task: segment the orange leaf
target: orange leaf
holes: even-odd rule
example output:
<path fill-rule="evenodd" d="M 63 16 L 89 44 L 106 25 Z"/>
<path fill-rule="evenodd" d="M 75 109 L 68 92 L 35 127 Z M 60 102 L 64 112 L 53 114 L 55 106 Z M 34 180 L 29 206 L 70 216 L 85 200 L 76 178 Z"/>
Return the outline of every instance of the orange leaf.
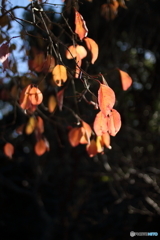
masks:
<path fill-rule="evenodd" d="M 90 157 L 92 157 L 96 155 L 97 153 L 97 148 L 96 143 L 94 139 L 92 139 L 90 143 L 90 145 L 89 143 L 86 147 L 86 150 L 88 153 Z"/>
<path fill-rule="evenodd" d="M 125 91 L 131 86 L 132 82 L 132 80 L 130 76 L 125 72 L 121 70 L 119 70 L 120 76 L 121 77 L 122 89 Z"/>
<path fill-rule="evenodd" d="M 68 136 L 70 144 L 74 147 L 77 147 L 75 146 L 79 145 L 81 137 L 82 137 L 83 133 L 81 128 L 77 127 L 76 128 L 72 128 L 69 132 Z"/>
<path fill-rule="evenodd" d="M 12 144 L 10 143 L 6 143 L 4 146 L 4 154 L 11 159 L 12 159 L 12 156 L 14 152 L 14 148 Z"/>
<path fill-rule="evenodd" d="M 82 61 L 78 54 L 77 53 L 76 62 L 76 67 L 75 78 L 79 78 L 80 73 L 81 71 L 80 66 L 81 68 Z"/>
<path fill-rule="evenodd" d="M 66 58 L 68 59 L 72 59 L 76 57 L 77 56 L 76 47 L 72 45 L 69 47 L 68 48 L 66 51 Z"/>
<path fill-rule="evenodd" d="M 100 87 L 98 91 L 98 101 L 100 109 L 105 116 L 107 116 L 110 112 L 110 111 L 113 107 L 115 103 L 115 94 L 114 92 L 110 87 L 103 84 L 100 84 Z"/>
<path fill-rule="evenodd" d="M 44 154 L 47 150 L 47 148 L 45 140 L 41 139 L 36 143 L 36 144 L 34 148 L 34 150 L 36 154 L 36 155 L 40 156 Z"/>
<path fill-rule="evenodd" d="M 88 28 L 87 30 L 86 24 L 82 16 L 79 12 L 75 10 L 75 33 L 77 33 L 81 41 L 84 37 L 86 37 L 88 33 Z"/>
<path fill-rule="evenodd" d="M 56 96 L 59 109 L 61 112 L 63 105 L 64 91 L 64 89 L 63 89 L 59 91 Z"/>
<path fill-rule="evenodd" d="M 49 98 L 48 103 L 48 108 L 49 112 L 54 112 L 55 109 L 57 105 L 57 101 L 55 97 L 56 96 L 51 95 Z"/>
<path fill-rule="evenodd" d="M 53 77 L 53 81 L 57 84 L 56 85 L 60 87 L 61 86 L 66 82 L 67 78 L 67 72 L 66 67 L 65 67 L 62 65 L 56 65 L 52 72 Z"/>
<path fill-rule="evenodd" d="M 29 98 L 29 92 L 31 88 L 31 85 L 29 85 L 23 89 L 20 95 L 19 104 L 20 102 L 20 107 L 23 109 L 28 109 L 29 108 L 31 104 Z"/>
<path fill-rule="evenodd" d="M 42 100 L 43 100 L 43 96 L 40 90 L 36 87 L 32 87 L 29 92 L 29 99 L 32 105 L 37 105 L 41 104 Z"/>
<path fill-rule="evenodd" d="M 111 112 L 110 116 L 108 118 L 108 129 L 109 133 L 111 136 L 115 136 L 120 129 L 121 127 L 121 119 L 120 115 L 118 111 L 114 109 L 112 109 Z"/>
<path fill-rule="evenodd" d="M 108 117 L 105 117 L 103 113 L 100 111 L 96 116 L 95 121 L 94 119 L 93 127 L 95 132 L 97 136 L 101 136 L 102 135 L 108 131 Z"/>
<path fill-rule="evenodd" d="M 90 139 L 92 131 L 91 127 L 90 126 L 90 125 L 83 121 L 82 120 L 82 125 L 85 131 L 86 138 L 87 142 L 85 143 L 90 143 Z"/>
<path fill-rule="evenodd" d="M 91 53 L 92 57 L 91 62 L 93 65 L 94 63 L 98 57 L 98 53 L 99 51 L 97 43 L 92 39 L 87 37 L 85 38 L 84 39 L 84 40 L 86 43 L 88 49 Z"/>
<path fill-rule="evenodd" d="M 76 52 L 79 56 L 81 60 L 82 59 L 86 57 L 87 55 L 87 51 L 86 50 L 83 46 L 77 45 L 76 48 Z"/>

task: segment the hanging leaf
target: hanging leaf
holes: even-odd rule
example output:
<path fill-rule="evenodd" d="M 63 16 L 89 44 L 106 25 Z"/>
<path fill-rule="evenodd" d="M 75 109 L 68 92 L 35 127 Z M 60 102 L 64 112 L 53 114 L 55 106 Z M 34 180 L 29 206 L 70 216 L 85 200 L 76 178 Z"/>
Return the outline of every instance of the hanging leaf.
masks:
<path fill-rule="evenodd" d="M 60 111 L 62 111 L 63 103 L 64 93 L 64 89 L 63 89 L 59 91 L 56 96 L 57 100 L 57 103 Z"/>
<path fill-rule="evenodd" d="M 11 159 L 12 159 L 12 156 L 14 152 L 14 146 L 10 143 L 6 143 L 4 146 L 4 154 Z"/>
<path fill-rule="evenodd" d="M 42 104 L 41 103 L 43 99 L 43 96 L 40 90 L 36 87 L 32 87 L 29 91 L 29 99 L 31 103 L 31 104 L 36 105 Z"/>
<path fill-rule="evenodd" d="M 79 78 L 80 73 L 81 71 L 81 67 L 80 69 L 82 62 L 82 61 L 78 54 L 77 53 L 76 61 L 76 65 L 75 78 Z"/>
<path fill-rule="evenodd" d="M 48 103 L 48 109 L 50 113 L 54 112 L 55 109 L 57 105 L 57 101 L 55 97 L 56 96 L 51 95 L 49 98 Z"/>
<path fill-rule="evenodd" d="M 43 133 L 44 131 L 44 123 L 43 119 L 39 116 L 37 116 L 37 122 L 36 127 L 40 133 Z"/>
<path fill-rule="evenodd" d="M 83 46 L 77 45 L 76 48 L 76 52 L 79 56 L 81 60 L 82 59 L 86 57 L 87 55 L 87 51 L 86 50 Z"/>
<path fill-rule="evenodd" d="M 115 103 L 115 94 L 114 92 L 110 87 L 103 84 L 100 84 L 100 87 L 98 91 L 98 101 L 100 109 L 104 115 L 105 116 L 107 116 L 110 112 L 110 111 L 113 107 Z"/>
<path fill-rule="evenodd" d="M 112 148 L 110 145 L 110 136 L 108 132 L 107 132 L 103 134 L 102 137 L 102 141 L 105 146 L 110 149 Z"/>
<path fill-rule="evenodd" d="M 35 144 L 34 150 L 36 154 L 36 155 L 40 156 L 44 154 L 47 150 L 47 148 L 45 140 L 41 139 L 38 141 L 37 140 L 36 146 Z"/>
<path fill-rule="evenodd" d="M 91 62 L 93 65 L 96 60 L 97 60 L 99 51 L 97 43 L 92 39 L 87 37 L 85 38 L 84 39 L 84 40 L 86 43 L 88 49 L 91 53 L 92 57 Z"/>
<path fill-rule="evenodd" d="M 5 69 L 8 68 L 9 68 L 8 63 L 8 58 L 10 54 L 9 51 L 9 43 L 7 42 L 5 43 L 3 43 L 0 47 L 0 61 L 3 65 L 3 71 L 7 70 Z"/>
<path fill-rule="evenodd" d="M 118 111 L 114 109 L 112 109 L 111 112 L 110 116 L 108 118 L 108 131 L 111 136 L 115 136 L 120 129 L 121 127 L 121 119 L 120 115 Z"/>
<path fill-rule="evenodd" d="M 100 153 L 104 151 L 104 144 L 103 143 L 102 136 L 97 136 L 96 141 L 97 152 Z"/>
<path fill-rule="evenodd" d="M 89 156 L 92 157 L 96 155 L 97 153 L 97 148 L 96 143 L 94 139 L 92 139 L 90 143 L 90 145 L 89 143 L 86 147 L 86 151 L 87 151 Z"/>
<path fill-rule="evenodd" d="M 69 132 L 68 136 L 70 144 L 74 147 L 76 147 L 78 144 L 79 146 L 80 140 L 83 135 L 82 129 L 79 127 L 75 127 L 77 128 L 72 128 Z"/>
<path fill-rule="evenodd" d="M 88 33 L 88 28 L 87 30 L 86 24 L 82 16 L 79 12 L 75 10 L 75 33 L 78 34 L 78 35 L 81 41 L 84 37 L 86 37 Z"/>
<path fill-rule="evenodd" d="M 90 126 L 90 125 L 83 121 L 82 122 L 82 127 L 84 130 L 83 135 L 80 141 L 81 144 L 86 144 L 90 143 L 90 139 L 92 131 L 91 127 Z"/>
<path fill-rule="evenodd" d="M 36 126 L 36 122 L 37 124 L 35 117 L 30 117 L 27 124 L 25 129 L 25 133 L 28 135 L 32 134 Z"/>
<path fill-rule="evenodd" d="M 108 131 L 108 117 L 105 117 L 103 113 L 100 111 L 96 116 L 96 117 L 93 124 L 93 128 L 97 136 L 101 136 Z"/>
<path fill-rule="evenodd" d="M 70 45 L 66 51 L 66 57 L 67 59 L 71 59 L 76 58 L 77 54 L 76 47 L 72 45 L 71 46 Z"/>
<path fill-rule="evenodd" d="M 127 73 L 123 71 L 118 69 L 120 74 L 122 86 L 122 89 L 125 91 L 130 87 L 132 83 L 132 79 L 131 78 Z"/>
<path fill-rule="evenodd" d="M 56 85 L 60 87 L 61 85 L 62 87 L 64 83 L 65 83 L 67 79 L 67 72 L 66 67 L 65 67 L 62 65 L 56 65 L 52 72 L 53 77 L 53 81 L 54 81 Z"/>

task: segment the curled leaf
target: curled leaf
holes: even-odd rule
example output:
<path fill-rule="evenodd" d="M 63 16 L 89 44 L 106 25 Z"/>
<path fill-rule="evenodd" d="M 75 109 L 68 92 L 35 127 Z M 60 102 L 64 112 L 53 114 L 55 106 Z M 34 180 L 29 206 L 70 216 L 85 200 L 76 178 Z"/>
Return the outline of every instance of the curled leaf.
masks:
<path fill-rule="evenodd" d="M 99 153 L 103 152 L 104 148 L 103 139 L 102 141 L 102 136 L 97 136 L 96 141 L 97 152 Z"/>
<path fill-rule="evenodd" d="M 115 103 L 115 94 L 114 92 L 110 87 L 103 84 L 100 84 L 100 87 L 98 91 L 98 101 L 100 109 L 104 115 L 105 116 L 107 116 L 110 112 L 110 111 L 113 107 Z"/>
<path fill-rule="evenodd" d="M 77 33 L 81 41 L 84 37 L 86 37 L 88 33 L 88 28 L 87 30 L 86 24 L 81 14 L 77 11 L 75 11 L 75 33 Z"/>
<path fill-rule="evenodd" d="M 110 136 L 108 132 L 107 132 L 102 135 L 102 139 L 103 145 L 110 149 L 112 148 L 110 145 Z"/>
<path fill-rule="evenodd" d="M 52 72 L 53 80 L 57 86 L 64 86 L 62 85 L 66 82 L 67 78 L 67 72 L 66 67 L 62 66 L 64 65 L 59 65 L 59 64 L 55 66 Z"/>
<path fill-rule="evenodd" d="M 29 85 L 23 89 L 20 95 L 19 104 L 20 102 L 20 107 L 23 109 L 28 109 L 29 108 L 31 104 L 29 98 L 29 92 L 31 88 L 31 85 Z"/>
<path fill-rule="evenodd" d="M 29 92 L 29 99 L 32 105 L 37 105 L 41 104 L 42 100 L 43 100 L 43 96 L 40 90 L 36 87 L 32 87 Z"/>
<path fill-rule="evenodd" d="M 97 43 L 92 39 L 87 37 L 85 38 L 84 39 L 84 40 L 86 43 L 88 49 L 91 53 L 92 57 L 91 62 L 93 65 L 96 60 L 97 60 L 99 51 Z"/>
<path fill-rule="evenodd" d="M 14 146 L 10 143 L 6 143 L 4 146 L 4 154 L 11 159 L 12 159 L 12 156 L 14 152 Z"/>

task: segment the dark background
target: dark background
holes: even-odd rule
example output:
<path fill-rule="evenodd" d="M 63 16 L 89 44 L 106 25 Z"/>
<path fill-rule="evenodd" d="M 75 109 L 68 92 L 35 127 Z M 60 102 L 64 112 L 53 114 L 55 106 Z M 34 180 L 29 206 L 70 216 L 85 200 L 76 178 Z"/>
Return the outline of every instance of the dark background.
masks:
<path fill-rule="evenodd" d="M 87 70 L 89 74 L 103 73 L 109 84 L 115 91 L 117 98 L 116 108 L 120 112 L 122 119 L 122 127 L 117 136 L 111 138 L 112 150 L 105 150 L 104 155 L 99 154 L 93 158 L 89 158 L 83 145 L 73 148 L 68 143 L 66 126 L 53 124 L 45 119 L 45 135 L 50 143 L 50 151 L 40 157 L 36 156 L 33 150 L 35 139 L 33 134 L 29 136 L 23 135 L 13 138 L 13 130 L 27 119 L 18 107 L 15 122 L 10 124 L 14 117 L 14 112 L 1 119 L 0 186 L 0 239 L 5 240 L 19 239 L 28 240 L 109 240 L 130 239 L 130 231 L 145 232 L 159 232 L 160 215 L 160 149 L 160 112 L 160 83 L 160 0 L 131 0 L 126 2 L 127 9 L 120 7 L 117 16 L 111 21 L 101 15 L 101 6 L 108 1 L 93 0 L 92 2 L 82 1 L 79 5 L 79 12 L 83 15 L 89 30 L 88 36 L 92 38 L 98 43 L 100 51 L 99 57 L 94 66 L 90 66 Z M 127 92 L 122 91 L 119 77 L 116 67 L 129 73 L 133 80 L 132 86 Z M 82 101 L 79 105 L 80 113 L 84 120 L 92 123 L 95 116 L 94 108 L 89 109 L 87 104 Z M 15 147 L 15 152 L 11 161 L 3 155 L 4 136 L 7 141 L 12 142 Z M 68 112 L 64 109 L 63 113 L 57 113 L 57 119 L 67 117 L 72 126 L 74 120 L 70 117 Z M 65 14 L 71 23 L 73 16 L 72 7 Z M 54 89 L 47 87 L 44 93 L 44 97 L 51 93 Z M 66 45 L 70 43 L 68 38 L 64 36 L 63 40 Z M 80 83 L 76 83 L 77 90 L 82 87 Z M 33 45 L 32 38 L 28 38 L 29 44 Z M 66 96 L 65 100 L 69 106 L 71 103 Z M 14 84 L 15 77 L 12 82 L 7 88 Z M 71 0 L 66 3 L 72 5 Z M 7 101 L 2 98 L 1 103 Z M 1 91 L 5 88 L 1 85 Z"/>

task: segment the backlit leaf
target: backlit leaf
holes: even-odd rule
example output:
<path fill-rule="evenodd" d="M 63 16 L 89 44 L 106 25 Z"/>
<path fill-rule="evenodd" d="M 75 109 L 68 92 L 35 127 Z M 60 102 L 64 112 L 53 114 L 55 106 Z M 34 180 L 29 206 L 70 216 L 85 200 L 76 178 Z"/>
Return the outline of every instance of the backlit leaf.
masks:
<path fill-rule="evenodd" d="M 93 128 L 97 136 L 101 136 L 102 135 L 108 131 L 108 117 L 105 117 L 103 113 L 100 111 L 96 116 L 96 117 L 93 124 Z"/>
<path fill-rule="evenodd" d="M 108 118 L 108 131 L 111 136 L 115 136 L 120 129 L 121 127 L 121 119 L 120 115 L 118 111 L 114 109 L 112 109 L 110 116 Z"/>
<path fill-rule="evenodd" d="M 71 46 L 70 45 L 66 51 L 66 58 L 68 59 L 72 59 L 76 57 L 77 56 L 76 47 L 72 45 Z"/>
<path fill-rule="evenodd" d="M 88 28 L 87 30 L 86 24 L 81 14 L 77 11 L 75 11 L 75 33 L 77 33 L 81 41 L 84 37 L 86 37 L 88 33 Z"/>
<path fill-rule="evenodd" d="M 96 141 L 97 152 L 99 153 L 103 152 L 104 148 L 103 139 L 102 141 L 102 136 L 97 136 Z"/>
<path fill-rule="evenodd" d="M 23 109 L 28 109 L 29 108 L 31 104 L 29 98 L 29 92 L 31 88 L 31 85 L 29 85 L 23 89 L 20 95 L 19 104 L 20 102 L 20 107 Z"/>
<path fill-rule="evenodd" d="M 108 132 L 107 132 L 103 134 L 102 137 L 103 144 L 108 148 L 111 149 L 112 147 L 110 145 L 110 136 Z"/>
<path fill-rule="evenodd" d="M 132 80 L 130 76 L 125 72 L 121 70 L 119 70 L 120 76 L 121 77 L 122 89 L 125 91 L 131 86 L 132 82 Z"/>
<path fill-rule="evenodd" d="M 83 121 L 82 120 L 82 125 L 85 131 L 86 139 L 87 139 L 87 143 L 90 143 L 90 139 L 92 131 L 91 127 L 90 126 L 90 125 Z"/>
<path fill-rule="evenodd" d="M 4 146 L 4 154 L 11 159 L 14 152 L 14 146 L 10 143 L 6 143 Z"/>
<path fill-rule="evenodd" d="M 79 145 L 81 137 L 82 137 L 83 133 L 81 128 L 79 127 L 75 127 L 77 128 L 72 128 L 69 132 L 68 136 L 70 144 L 74 147 L 77 147 L 75 146 Z"/>
<path fill-rule="evenodd" d="M 44 123 L 43 119 L 39 116 L 37 116 L 37 120 L 36 127 L 40 133 L 43 133 L 44 131 Z"/>
<path fill-rule="evenodd" d="M 49 98 L 48 103 L 48 109 L 50 113 L 54 112 L 55 109 L 57 105 L 57 101 L 55 97 L 56 96 L 51 95 Z"/>
<path fill-rule="evenodd" d="M 87 37 L 85 38 L 84 39 L 84 40 L 86 43 L 88 49 L 91 53 L 92 57 L 91 62 L 93 65 L 94 63 L 98 57 L 98 53 L 99 51 L 97 43 L 92 39 Z"/>
<path fill-rule="evenodd" d="M 92 157 L 96 155 L 97 153 L 97 148 L 96 143 L 94 139 L 92 139 L 90 143 L 90 145 L 89 143 L 86 147 L 86 150 L 89 156 Z"/>
<path fill-rule="evenodd" d="M 33 133 L 34 130 L 36 125 L 36 121 L 35 117 L 30 117 L 26 126 L 25 131 L 26 134 L 29 135 L 32 133 Z"/>
<path fill-rule="evenodd" d="M 62 85 L 66 82 L 67 78 L 67 72 L 66 67 L 65 67 L 62 65 L 58 65 L 60 64 L 56 65 L 52 72 L 53 77 L 53 81 L 54 81 L 56 85 L 60 87 L 60 86 L 64 86 Z"/>
<path fill-rule="evenodd" d="M 100 87 L 98 91 L 98 101 L 100 109 L 104 115 L 105 116 L 107 116 L 110 112 L 110 111 L 113 107 L 115 103 L 115 94 L 114 92 L 110 87 L 103 84 L 100 84 Z"/>
<path fill-rule="evenodd" d="M 43 96 L 40 90 L 36 87 L 32 87 L 29 91 L 29 99 L 31 103 L 31 104 L 36 105 L 42 104 L 41 103 L 43 99 Z"/>

